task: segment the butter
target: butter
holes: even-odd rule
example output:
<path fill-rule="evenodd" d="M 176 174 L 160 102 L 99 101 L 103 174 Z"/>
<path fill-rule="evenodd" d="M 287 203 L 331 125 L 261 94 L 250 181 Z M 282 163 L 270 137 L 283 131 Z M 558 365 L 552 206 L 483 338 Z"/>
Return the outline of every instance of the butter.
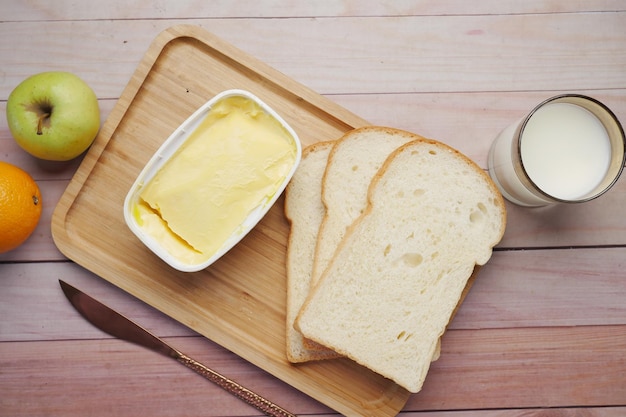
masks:
<path fill-rule="evenodd" d="M 142 188 L 136 201 L 132 215 L 142 231 L 158 242 L 169 254 L 184 264 L 198 264 L 214 256 L 232 236 L 246 232 L 244 224 L 249 215 L 277 198 L 277 193 L 281 192 L 288 176 L 299 159 L 299 149 L 292 134 L 273 116 L 248 97 L 234 95 L 216 102 L 204 118 L 190 134 L 183 144 Z"/>

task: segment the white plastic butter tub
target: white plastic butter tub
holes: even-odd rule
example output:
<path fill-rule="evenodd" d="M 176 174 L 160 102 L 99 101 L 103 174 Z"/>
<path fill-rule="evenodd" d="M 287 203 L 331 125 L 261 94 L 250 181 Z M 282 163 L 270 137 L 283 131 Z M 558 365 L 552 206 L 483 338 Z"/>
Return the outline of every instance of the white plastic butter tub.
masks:
<path fill-rule="evenodd" d="M 195 272 L 206 268 L 225 254 L 253 229 L 258 222 L 263 218 L 279 197 L 292 177 L 300 162 L 302 150 L 300 141 L 295 131 L 272 109 L 258 98 L 249 92 L 242 90 L 228 90 L 219 94 L 206 103 L 195 112 L 173 132 L 152 157 L 138 176 L 126 196 L 124 203 L 124 218 L 129 228 L 139 239 L 143 244 L 173 268 L 185 272 Z M 184 261 L 166 248 L 160 239 L 154 236 L 142 226 L 138 208 L 142 201 L 142 192 L 169 160 L 173 158 L 194 132 L 208 116 L 211 110 L 223 101 L 235 97 L 242 97 L 250 100 L 255 103 L 268 115 L 280 124 L 291 141 L 295 154 L 293 160 L 293 164 L 280 184 L 275 188 L 274 192 L 258 201 L 258 205 L 254 206 L 247 216 L 232 232 L 227 239 L 219 243 L 219 248 L 204 259 L 191 262 Z M 206 155 L 206 163 L 211 165 L 211 155 Z M 164 219 L 163 224 L 167 224 Z"/>

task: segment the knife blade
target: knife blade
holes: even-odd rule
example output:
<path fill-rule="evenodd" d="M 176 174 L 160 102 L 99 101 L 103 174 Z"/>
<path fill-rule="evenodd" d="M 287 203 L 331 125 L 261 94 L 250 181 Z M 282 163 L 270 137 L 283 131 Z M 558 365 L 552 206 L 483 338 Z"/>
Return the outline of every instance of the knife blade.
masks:
<path fill-rule="evenodd" d="M 152 350 L 174 359 L 265 414 L 274 417 L 296 417 L 296 416 L 270 401 L 228 378 L 185 355 L 139 325 L 129 319 L 62 280 L 58 281 L 65 295 L 71 304 L 86 320 L 99 329 L 117 338 L 128 341 Z"/>

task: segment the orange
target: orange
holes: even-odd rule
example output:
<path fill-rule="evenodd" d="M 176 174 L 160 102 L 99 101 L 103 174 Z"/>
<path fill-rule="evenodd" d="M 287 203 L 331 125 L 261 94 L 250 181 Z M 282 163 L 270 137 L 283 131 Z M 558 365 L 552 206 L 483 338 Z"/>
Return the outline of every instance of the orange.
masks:
<path fill-rule="evenodd" d="M 0 160 L 0 254 L 9 251 L 18 247 L 32 234 L 40 219 L 42 208 L 42 201 L 40 191 L 36 183 L 29 174 L 20 168 Z"/>

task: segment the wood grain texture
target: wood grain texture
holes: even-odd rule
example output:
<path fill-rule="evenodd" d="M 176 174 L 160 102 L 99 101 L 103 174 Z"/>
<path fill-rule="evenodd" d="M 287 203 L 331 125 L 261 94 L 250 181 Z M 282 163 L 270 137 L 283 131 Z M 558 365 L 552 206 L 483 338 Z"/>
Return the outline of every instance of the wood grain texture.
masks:
<path fill-rule="evenodd" d="M 624 11 L 626 8 L 621 0 L 591 0 L 575 3 L 535 0 L 520 2 L 513 0 L 494 0 L 471 3 L 461 0 L 425 1 L 397 0 L 391 3 L 387 3 L 374 0 L 350 0 L 339 2 L 307 2 L 295 5 L 291 2 L 261 2 L 253 0 L 240 0 L 236 4 L 229 1 L 213 1 L 209 3 L 204 1 L 194 0 L 183 2 L 162 2 L 157 5 L 145 0 L 124 1 L 120 0 L 109 1 L 97 7 L 85 2 L 76 3 L 69 0 L 59 0 L 50 5 L 30 1 L 8 0 L 4 4 L 5 21 L 39 20 L 46 21 L 54 20 L 117 19 L 155 18 L 164 19 L 202 17 L 245 17 L 254 16 L 260 18 L 312 16 L 321 17 L 348 16 L 373 16 L 371 17 L 406 15 L 447 15 L 453 13 L 466 15 L 481 14 L 536 13 L 584 12 L 603 11 L 609 10 Z"/>
<path fill-rule="evenodd" d="M 9 92 L 26 76 L 45 70 L 68 70 L 81 76 L 96 90 L 101 108 L 102 135 L 123 143 L 131 136 L 147 134 L 133 123 L 138 119 L 151 124 L 143 151 L 155 145 L 150 134 L 176 125 L 178 116 L 155 117 L 141 111 L 132 112 L 131 123 L 115 128 L 128 114 L 118 111 L 143 95 L 123 96 L 128 83 L 139 86 L 142 58 L 160 32 L 181 22 L 201 27 L 365 121 L 412 131 L 454 146 L 485 168 L 488 148 L 499 131 L 547 97 L 565 92 L 586 94 L 604 101 L 622 121 L 626 120 L 626 4 L 621 0 L 592 0 L 579 3 L 565 0 L 409 1 L 207 1 L 142 0 L 97 2 L 9 0 L 2 3 L 0 25 L 0 113 L 4 113 Z M 440 360 L 434 363 L 423 391 L 410 397 L 400 415 L 418 417 L 619 417 L 626 415 L 626 306 L 626 241 L 626 183 L 623 177 L 611 192 L 589 204 L 529 210 L 509 204 L 507 231 L 490 262 L 483 268 L 445 336 Z M 57 285 L 62 278 L 102 300 L 193 356 L 299 415 L 332 416 L 338 413 L 226 348 L 191 329 L 200 325 L 195 306 L 182 323 L 71 261 L 54 244 L 51 229 L 53 211 L 78 168 L 83 157 L 66 164 L 42 163 L 29 156 L 14 143 L 4 117 L 0 117 L 0 158 L 25 168 L 37 181 L 43 193 L 44 211 L 39 228 L 21 248 L 0 256 L 0 416 L 125 416 L 144 415 L 259 415 L 254 410 L 174 362 L 105 335 L 75 315 Z M 244 245 L 234 256 L 250 256 L 273 273 L 280 270 L 270 253 L 286 237 L 279 212 L 273 212 L 269 223 L 262 223 L 252 239 L 267 248 L 255 251 Z M 261 276 L 256 291 L 241 294 L 229 285 L 229 296 L 216 303 L 241 306 L 226 321 L 249 320 L 255 327 L 255 309 L 269 309 L 277 319 L 281 309 L 258 301 L 281 296 L 264 293 L 269 277 Z M 167 62 L 154 86 L 166 79 L 169 87 L 194 85 L 195 77 Z M 76 236 L 117 231 L 117 223 L 93 217 L 91 226 L 71 231 Z M 105 163 L 131 164 L 122 172 L 134 171 L 141 163 L 134 152 L 127 151 L 121 156 L 104 156 Z M 177 290 L 197 303 L 193 292 L 208 285 L 195 279 L 177 285 Z M 106 268 L 124 261 L 99 249 L 89 256 Z M 252 361 L 267 367 L 267 346 L 277 342 L 275 337 L 265 337 Z M 105 202 L 96 197 L 85 202 L 94 209 L 115 210 L 117 200 Z M 98 173 L 110 187 L 120 187 L 119 174 L 103 170 Z M 196 101 L 173 113 L 194 107 L 211 87 L 201 86 L 190 91 Z M 132 247 L 125 230 L 114 243 L 124 248 Z M 243 272 L 232 259 L 218 267 Z M 150 281 L 154 293 L 163 289 L 162 278 Z M 230 336 L 234 341 L 249 337 L 248 330 Z M 206 71 L 206 77 L 218 78 L 224 74 Z M 162 107 L 176 107 L 162 98 Z M 100 191 L 97 181 L 86 186 Z M 351 383 L 337 378 L 338 387 Z M 156 98 L 158 88 L 146 92 Z M 262 331 L 250 330 L 260 340 Z M 308 142 L 321 139 L 305 135 Z"/>
<path fill-rule="evenodd" d="M 626 386 L 614 382 L 623 379 L 624 367 L 614 365 L 626 361 L 626 326 L 583 327 L 543 329 L 496 329 L 476 331 L 449 331 L 442 342 L 442 356 L 433 366 L 422 392 L 410 397 L 403 411 L 488 409 L 581 407 L 603 405 L 623 408 Z M 65 415 L 84 411 L 94 413 L 93 406 L 108 401 L 107 415 L 130 416 L 137 411 L 132 405 L 137 401 L 128 391 L 148 393 L 149 397 L 142 400 L 142 412 L 150 415 L 195 414 L 204 408 L 217 415 L 248 415 L 248 406 L 226 396 L 217 401 L 218 389 L 183 367 L 156 354 L 116 339 L 90 339 L 49 342 L 7 342 L 0 345 L 1 353 L 15 352 L 9 356 L 0 355 L 0 364 L 5 372 L 3 392 L 10 394 L 0 400 L 7 415 L 32 415 L 32 411 L 42 409 L 36 404 L 20 404 L 14 399 L 26 395 L 45 405 L 44 411 L 55 410 Z M 240 361 L 233 354 L 214 346 L 203 337 L 167 338 L 168 342 L 200 361 L 211 364 L 220 372 L 228 372 L 231 378 L 241 381 L 268 398 L 287 398 L 281 405 L 299 414 L 319 413 L 328 410 L 282 382 Z M 44 375 L 35 384 L 28 371 L 34 367 Z M 71 393 L 59 386 L 64 381 L 74 387 Z M 86 368 L 90 369 L 88 376 L 79 371 Z M 46 384 L 57 389 L 45 389 Z"/>
<path fill-rule="evenodd" d="M 346 360 L 312 362 L 295 367 L 287 362 L 285 351 L 285 261 L 287 226 L 281 199 L 256 228 L 232 250 L 209 268 L 195 273 L 176 272 L 158 260 L 130 234 L 119 209 L 132 183 L 141 169 L 167 136 L 199 106 L 219 92 L 233 88 L 249 90 L 277 111 L 298 133 L 304 145 L 323 137 L 334 138 L 353 128 L 366 125 L 365 121 L 259 62 L 197 27 L 187 25 L 172 27 L 155 39 L 58 205 L 52 219 L 52 231 L 55 242 L 64 254 L 81 265 L 244 358 L 338 411 L 349 414 L 365 411 L 371 415 L 396 415 L 409 397 L 407 392 L 379 376 Z M 352 381 L 348 386 L 336 385 L 338 379 Z M 212 77 L 207 77 L 201 68 L 212 68 Z M 169 103 L 178 103 L 165 114 L 160 109 L 167 108 Z"/>
<path fill-rule="evenodd" d="M 0 344 L 1 366 L 3 370 L 2 387 L 3 394 L 0 398 L 0 414 L 10 416 L 55 415 L 90 415 L 133 416 L 140 415 L 160 416 L 183 415 L 193 416 L 200 415 L 239 416 L 260 414 L 256 410 L 174 361 L 126 342 L 113 339 L 99 340 L 95 339 L 78 341 L 69 339 L 50 342 L 13 342 Z M 231 353 L 216 346 L 203 337 L 169 338 L 165 340 L 188 355 L 239 382 L 267 398 L 273 399 L 283 407 L 298 413 L 330 413 L 331 410 L 248 363 Z M 38 369 L 38 378 L 33 378 L 32 369 Z M 14 352 L 7 358 L 7 352 Z"/>
<path fill-rule="evenodd" d="M 321 94 L 410 93 L 452 93 L 498 91 L 531 91 L 624 89 L 626 57 L 621 53 L 625 35 L 622 29 L 626 24 L 626 12 L 599 13 L 502 14 L 494 15 L 448 15 L 434 19 L 430 16 L 394 16 L 375 18 L 347 17 L 319 18 L 284 18 L 277 25 L 275 19 L 195 19 L 189 23 L 202 27 Z M 91 84 L 99 98 L 118 97 L 132 72 L 158 33 L 175 24 L 187 22 L 180 19 L 158 20 L 118 20 L 27 22 L 5 22 L 0 27 L 0 41 L 6 80 L 0 87 L 0 97 L 7 97 L 12 87 L 34 71 L 75 67 L 75 72 Z M 71 52 L 81 50 L 80 56 Z"/>

